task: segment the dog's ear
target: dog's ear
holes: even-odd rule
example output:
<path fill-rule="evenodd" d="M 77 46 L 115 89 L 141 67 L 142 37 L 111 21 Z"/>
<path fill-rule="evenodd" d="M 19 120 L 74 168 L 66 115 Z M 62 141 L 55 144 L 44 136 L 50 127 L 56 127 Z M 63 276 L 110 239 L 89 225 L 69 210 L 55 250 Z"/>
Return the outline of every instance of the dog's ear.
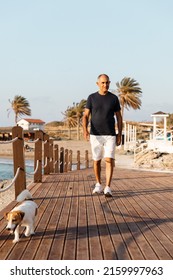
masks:
<path fill-rule="evenodd" d="M 9 213 L 10 212 L 5 212 L 7 213 L 4 213 L 4 217 L 6 220 L 8 215 Z"/>
<path fill-rule="evenodd" d="M 20 215 L 21 219 L 22 220 L 25 214 L 24 212 L 20 211 L 17 213 Z"/>

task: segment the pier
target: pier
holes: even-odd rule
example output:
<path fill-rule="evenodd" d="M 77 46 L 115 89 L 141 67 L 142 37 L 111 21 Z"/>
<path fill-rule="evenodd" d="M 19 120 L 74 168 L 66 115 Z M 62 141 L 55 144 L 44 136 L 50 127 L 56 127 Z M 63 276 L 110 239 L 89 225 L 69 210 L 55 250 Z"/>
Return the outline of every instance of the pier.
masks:
<path fill-rule="evenodd" d="M 35 181 L 29 187 L 35 201 L 38 205 L 38 213 L 36 221 L 35 235 L 29 237 L 25 237 L 22 230 L 19 242 L 15 244 L 11 243 L 14 237 L 5 229 L 6 223 L 4 217 L 4 213 L 9 211 L 17 204 L 14 200 L 4 209 L 0 213 L 0 259 L 5 260 L 173 260 L 173 213 L 172 209 L 173 203 L 173 173 L 157 172 L 137 170 L 121 168 L 115 168 L 111 185 L 113 197 L 107 198 L 102 194 L 92 194 L 95 182 L 95 178 L 92 167 L 89 166 L 84 169 L 77 170 L 71 170 L 62 173 L 49 172 L 49 174 L 43 174 L 40 182 Z M 103 165 L 102 170 L 104 179 L 105 170 Z"/>

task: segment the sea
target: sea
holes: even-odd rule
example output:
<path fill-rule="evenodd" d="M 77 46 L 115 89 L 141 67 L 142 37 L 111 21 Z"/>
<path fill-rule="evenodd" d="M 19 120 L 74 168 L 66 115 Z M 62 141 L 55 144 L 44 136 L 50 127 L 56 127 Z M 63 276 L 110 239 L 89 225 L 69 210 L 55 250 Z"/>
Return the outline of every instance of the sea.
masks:
<path fill-rule="evenodd" d="M 13 159 L 9 158 L 2 158 L 1 156 L 0 161 L 0 181 L 9 180 L 14 178 L 14 174 L 13 167 L 14 167 L 13 163 Z M 27 173 L 31 173 L 34 172 L 34 164 L 33 160 L 25 160 L 25 165 L 26 171 Z M 32 176 L 31 177 L 32 179 Z"/>

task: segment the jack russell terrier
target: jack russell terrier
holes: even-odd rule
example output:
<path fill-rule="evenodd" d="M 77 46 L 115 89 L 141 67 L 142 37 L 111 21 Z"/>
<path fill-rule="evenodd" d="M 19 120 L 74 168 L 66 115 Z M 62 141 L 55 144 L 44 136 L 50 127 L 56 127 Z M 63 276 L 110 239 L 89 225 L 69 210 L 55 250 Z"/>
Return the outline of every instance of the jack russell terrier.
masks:
<path fill-rule="evenodd" d="M 35 217 L 37 213 L 37 208 L 38 208 L 37 204 L 33 201 L 32 200 L 32 196 L 30 192 L 27 189 L 23 191 L 17 196 L 17 202 L 21 202 L 21 204 L 12 209 L 10 212 L 4 214 L 4 217 L 7 219 L 8 223 L 6 227 L 7 230 L 10 230 L 11 233 L 14 233 L 14 237 L 13 243 L 15 243 L 19 241 L 19 228 L 20 226 L 24 226 L 26 227 L 25 234 L 27 237 L 34 234 L 34 229 Z"/>

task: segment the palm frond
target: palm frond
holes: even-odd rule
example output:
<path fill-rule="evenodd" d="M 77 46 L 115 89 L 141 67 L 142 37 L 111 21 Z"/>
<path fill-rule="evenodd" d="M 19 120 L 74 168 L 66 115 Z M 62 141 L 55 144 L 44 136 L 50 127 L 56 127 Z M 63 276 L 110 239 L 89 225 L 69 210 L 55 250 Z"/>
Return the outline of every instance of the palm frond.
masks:
<path fill-rule="evenodd" d="M 11 109 L 14 111 L 15 115 L 15 121 L 17 122 L 18 115 L 19 116 L 25 115 L 30 116 L 31 114 L 31 112 L 30 105 L 27 99 L 24 97 L 20 95 L 15 95 L 14 99 L 11 102 L 10 98 L 9 101 L 11 105 Z M 9 108 L 8 111 L 8 115 L 10 111 L 10 110 Z"/>
<path fill-rule="evenodd" d="M 128 108 L 133 108 L 135 110 L 140 109 L 142 104 L 141 100 L 142 92 L 138 82 L 134 79 L 129 77 L 124 77 L 121 81 L 116 83 L 118 95 L 122 109 L 122 111 L 125 107 L 128 111 L 130 109 Z"/>

